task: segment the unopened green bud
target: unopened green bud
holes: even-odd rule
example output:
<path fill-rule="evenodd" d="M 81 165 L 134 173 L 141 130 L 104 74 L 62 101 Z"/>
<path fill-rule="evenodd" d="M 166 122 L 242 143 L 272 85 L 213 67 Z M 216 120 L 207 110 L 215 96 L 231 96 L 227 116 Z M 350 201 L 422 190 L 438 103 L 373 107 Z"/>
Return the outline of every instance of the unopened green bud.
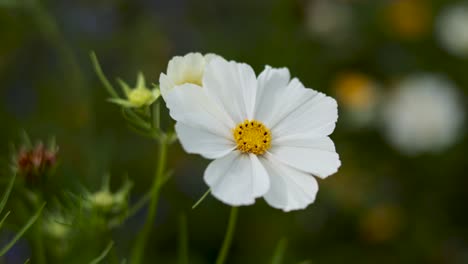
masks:
<path fill-rule="evenodd" d="M 106 191 L 100 191 L 92 195 L 92 203 L 95 207 L 104 211 L 108 211 L 111 210 L 114 205 L 114 197 L 110 192 Z"/>

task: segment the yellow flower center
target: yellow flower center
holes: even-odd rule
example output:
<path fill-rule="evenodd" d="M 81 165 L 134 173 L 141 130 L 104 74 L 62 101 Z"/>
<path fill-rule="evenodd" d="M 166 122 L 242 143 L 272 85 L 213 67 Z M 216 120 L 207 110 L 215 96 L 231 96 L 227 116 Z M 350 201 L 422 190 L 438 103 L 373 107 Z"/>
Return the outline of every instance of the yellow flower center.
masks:
<path fill-rule="evenodd" d="M 176 83 L 176 85 L 180 85 L 190 83 L 188 84 L 193 84 L 198 86 L 202 86 L 202 77 L 200 76 L 187 76 L 186 79 L 183 80 L 178 83 Z"/>
<path fill-rule="evenodd" d="M 271 133 L 267 127 L 262 123 L 258 121 L 252 120 L 247 120 L 237 125 L 233 130 L 233 136 L 236 141 L 238 150 L 244 153 L 252 153 L 257 155 L 261 155 L 265 153 L 271 146 Z"/>

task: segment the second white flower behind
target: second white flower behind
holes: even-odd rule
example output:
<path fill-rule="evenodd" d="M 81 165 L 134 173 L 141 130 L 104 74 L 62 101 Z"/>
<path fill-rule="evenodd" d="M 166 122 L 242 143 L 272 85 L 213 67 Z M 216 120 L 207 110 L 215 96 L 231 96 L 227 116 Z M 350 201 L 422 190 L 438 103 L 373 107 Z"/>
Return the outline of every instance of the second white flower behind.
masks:
<path fill-rule="evenodd" d="M 171 59 L 168 64 L 167 71 L 165 74 L 163 73 L 160 74 L 160 85 L 161 95 L 165 98 L 168 93 L 174 88 L 183 84 L 190 83 L 195 85 L 202 86 L 202 82 L 206 64 L 212 59 L 220 56 L 213 54 L 209 54 L 203 55 L 200 53 L 189 53 L 183 56 L 176 56 Z"/>
<path fill-rule="evenodd" d="M 301 209 L 314 202 L 318 188 L 317 180 L 311 175 L 323 178 L 335 173 L 341 164 L 333 142 L 328 136 L 333 132 L 337 118 L 337 105 L 334 99 L 311 89 L 307 89 L 296 79 L 291 79 L 287 68 L 275 69 L 267 66 L 257 78 L 252 68 L 246 64 L 229 62 L 219 57 L 211 60 L 206 66 L 201 86 L 187 82 L 171 90 L 165 97 L 171 116 L 177 121 L 176 130 L 182 145 L 187 152 L 199 154 L 209 159 L 214 159 L 205 171 L 204 180 L 209 185 L 214 196 L 225 203 L 235 206 L 253 204 L 256 198 L 263 197 L 273 207 L 287 211 Z"/>

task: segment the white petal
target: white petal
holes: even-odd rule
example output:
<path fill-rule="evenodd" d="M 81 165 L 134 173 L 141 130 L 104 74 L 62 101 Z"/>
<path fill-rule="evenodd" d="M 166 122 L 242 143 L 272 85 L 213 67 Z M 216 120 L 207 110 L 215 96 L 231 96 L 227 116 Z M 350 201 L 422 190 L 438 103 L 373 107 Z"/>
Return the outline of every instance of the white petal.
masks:
<path fill-rule="evenodd" d="M 199 154 L 208 159 L 214 159 L 222 157 L 234 150 L 236 146 L 234 142 L 224 137 L 222 137 L 210 131 L 192 127 L 183 124 L 178 122 L 175 126 L 176 131 L 179 139 L 185 151 L 192 154 Z"/>
<path fill-rule="evenodd" d="M 211 192 L 216 198 L 227 204 L 234 206 L 245 205 L 249 205 L 254 203 L 256 198 L 263 196 L 268 191 L 269 185 L 269 179 L 266 171 L 258 159 L 256 155 L 250 154 L 242 154 L 238 151 L 234 151 L 224 157 L 216 160 L 210 163 L 205 172 L 204 177 L 205 182 L 210 186 Z"/>
<path fill-rule="evenodd" d="M 261 120 L 265 125 L 270 126 L 275 117 L 282 112 L 281 108 L 276 106 L 283 105 L 285 99 L 284 97 L 287 92 L 286 88 L 288 85 L 290 78 L 290 74 L 287 68 L 276 69 L 269 66 L 266 66 L 263 72 L 258 76 L 258 88 L 256 98 L 255 114 L 254 118 L 257 120 Z"/>
<path fill-rule="evenodd" d="M 160 76 L 159 81 L 161 94 L 164 99 L 165 99 L 167 94 L 171 89 L 175 87 L 175 85 L 171 79 L 166 75 L 163 73 L 161 73 Z"/>
<path fill-rule="evenodd" d="M 269 152 L 279 160 L 295 168 L 312 174 L 321 178 L 325 178 L 330 175 L 336 173 L 341 164 L 338 153 L 337 155 L 333 141 L 328 137 L 310 138 L 312 137 L 301 137 L 296 136 L 288 138 L 284 137 L 281 139 L 276 141 Z"/>
<path fill-rule="evenodd" d="M 216 54 L 212 53 L 207 53 L 206 55 L 205 53 L 204 60 L 205 58 L 205 63 L 209 63 L 212 60 L 216 58 L 224 59 L 222 57 Z"/>
<path fill-rule="evenodd" d="M 305 88 L 297 79 L 293 79 L 286 88 L 281 91 L 280 102 L 274 104 L 274 107 L 280 110 L 270 110 L 276 113 L 267 126 L 270 126 L 273 136 L 278 138 L 295 134 L 307 134 L 311 136 L 326 136 L 333 132 L 338 117 L 337 104 L 334 99 L 314 90 Z"/>
<path fill-rule="evenodd" d="M 252 119 L 255 103 L 257 84 L 255 73 L 249 65 L 235 62 L 229 62 L 221 58 L 213 58 L 207 65 L 205 71 L 203 81 L 203 86 L 209 95 L 217 101 L 219 105 L 223 106 L 236 124 L 240 123 L 246 119 Z"/>
<path fill-rule="evenodd" d="M 286 212 L 294 210 L 304 209 L 310 204 L 314 202 L 318 191 L 318 185 L 316 179 L 312 176 L 304 172 L 295 169 L 284 164 L 270 156 L 264 157 L 260 159 L 270 178 L 270 187 L 268 191 L 264 196 L 265 199 L 268 204 L 275 208 L 281 209 Z"/>
<path fill-rule="evenodd" d="M 183 84 L 185 85 L 178 86 L 166 95 L 166 104 L 170 111 L 170 114 L 173 119 L 188 126 L 212 133 L 227 139 L 232 139 L 232 129 L 235 125 L 226 113 L 220 108 L 209 98 L 201 87 L 191 84 Z"/>

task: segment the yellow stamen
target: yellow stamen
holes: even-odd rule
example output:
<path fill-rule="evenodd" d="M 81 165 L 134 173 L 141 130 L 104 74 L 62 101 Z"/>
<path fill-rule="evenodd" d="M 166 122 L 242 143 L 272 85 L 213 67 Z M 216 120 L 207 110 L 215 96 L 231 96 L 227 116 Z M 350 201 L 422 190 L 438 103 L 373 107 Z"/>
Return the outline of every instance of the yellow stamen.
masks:
<path fill-rule="evenodd" d="M 233 136 L 236 141 L 238 150 L 245 153 L 252 153 L 257 155 L 261 155 L 265 153 L 271 146 L 271 133 L 267 127 L 262 123 L 258 121 L 252 120 L 247 120 L 237 125 L 233 130 Z"/>

